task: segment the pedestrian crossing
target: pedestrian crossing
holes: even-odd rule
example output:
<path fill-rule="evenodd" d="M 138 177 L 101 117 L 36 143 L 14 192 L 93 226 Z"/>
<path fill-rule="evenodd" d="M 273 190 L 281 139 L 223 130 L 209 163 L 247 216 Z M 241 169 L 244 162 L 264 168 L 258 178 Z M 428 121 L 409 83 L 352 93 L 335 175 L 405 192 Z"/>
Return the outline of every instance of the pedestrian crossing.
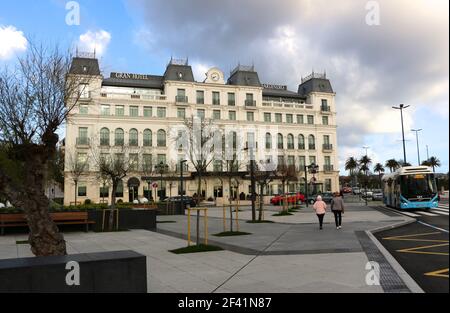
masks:
<path fill-rule="evenodd" d="M 449 208 L 448 204 L 439 204 L 438 208 L 434 208 L 429 210 L 424 210 L 404 211 L 397 211 L 400 213 L 407 216 L 412 217 L 416 217 L 427 216 L 431 217 L 444 216 L 449 216 Z"/>

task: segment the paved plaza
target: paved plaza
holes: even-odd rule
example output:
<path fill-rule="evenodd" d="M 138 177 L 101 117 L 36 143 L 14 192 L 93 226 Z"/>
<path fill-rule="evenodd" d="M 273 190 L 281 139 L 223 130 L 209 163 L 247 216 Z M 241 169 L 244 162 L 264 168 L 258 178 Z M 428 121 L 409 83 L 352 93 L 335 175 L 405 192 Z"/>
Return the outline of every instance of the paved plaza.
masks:
<path fill-rule="evenodd" d="M 158 232 L 140 230 L 106 233 L 65 232 L 68 254 L 121 250 L 133 250 L 147 256 L 148 291 L 153 292 L 379 292 L 387 291 L 384 286 L 367 286 L 366 281 L 366 265 L 369 260 L 361 242 L 364 231 L 408 221 L 409 217 L 397 216 L 390 216 L 372 208 L 355 205 L 347 210 L 344 216 L 343 229 L 335 230 L 332 214 L 328 214 L 325 220 L 324 230 L 319 231 L 311 208 L 305 208 L 291 216 L 271 217 L 272 212 L 266 212 L 265 217 L 276 223 L 252 224 L 246 223 L 250 213 L 245 209 L 240 213 L 239 230 L 251 233 L 251 235 L 228 237 L 218 237 L 213 234 L 223 231 L 222 208 L 211 208 L 209 214 L 209 243 L 217 244 L 226 249 L 222 251 L 176 255 L 168 251 L 186 246 L 187 216 L 158 216 L 158 221 L 173 221 L 169 223 L 158 223 Z M 32 256 L 28 244 L 16 244 L 16 241 L 28 239 L 24 233 L 20 235 L 7 235 L 0 237 L 0 259 Z M 192 217 L 193 234 L 195 234 L 195 217 Z"/>

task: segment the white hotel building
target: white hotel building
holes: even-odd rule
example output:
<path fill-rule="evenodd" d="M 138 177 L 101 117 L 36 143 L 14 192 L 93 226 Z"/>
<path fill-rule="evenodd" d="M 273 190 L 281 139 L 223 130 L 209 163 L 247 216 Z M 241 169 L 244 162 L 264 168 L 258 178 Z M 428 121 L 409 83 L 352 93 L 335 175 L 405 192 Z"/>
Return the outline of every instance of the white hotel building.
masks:
<path fill-rule="evenodd" d="M 250 126 L 257 128 L 256 155 L 265 158 L 269 153 L 279 159 L 299 169 L 298 180 L 289 182 L 286 191 L 304 191 L 304 166 L 314 163 L 320 167 L 314 176 L 318 188 L 324 191 L 339 191 L 335 94 L 325 74 L 314 73 L 303 79 L 296 92 L 287 90 L 286 86 L 262 84 L 254 67 L 239 66 L 231 72 L 228 78 L 217 68 L 211 68 L 200 82 L 195 80 L 191 67 L 185 62 L 171 60 L 162 76 L 114 73 L 108 78 L 102 77 L 97 59 L 77 57 L 72 61 L 71 74 L 88 78 L 89 83 L 84 87 L 78 105 L 72 110 L 66 126 L 65 149 L 66 155 L 64 201 L 66 205 L 74 201 L 75 191 L 79 202 L 89 199 L 94 202 L 99 202 L 103 199 L 111 199 L 111 187 L 103 187 L 96 169 L 96 164 L 91 158 L 93 149 L 101 149 L 102 153 L 113 153 L 116 146 L 127 145 L 135 163 L 135 168 L 123 179 L 122 184 L 116 193 L 117 198 L 127 202 L 143 197 L 156 199 L 155 190 L 147 190 L 149 180 L 157 183 L 162 195 L 178 195 L 180 174 L 176 166 L 182 158 L 173 147 L 176 143 L 168 137 L 172 129 L 180 126 L 187 117 L 196 116 L 213 120 L 219 127 L 235 129 L 241 138 L 249 138 L 244 130 Z M 247 168 L 238 168 L 239 173 L 230 186 L 223 166 L 216 162 L 209 164 L 210 173 L 202 181 L 202 193 L 207 198 L 228 199 L 230 193 L 250 195 L 250 182 Z M 191 196 L 198 191 L 194 167 L 188 161 L 184 179 L 184 191 Z M 69 161 L 74 159 L 79 161 L 88 160 L 89 166 L 79 179 L 76 191 Z M 144 174 L 141 164 L 148 164 L 150 159 L 153 167 L 161 162 L 169 165 L 169 172 L 162 175 L 158 173 Z M 282 193 L 280 179 L 274 179 L 267 191 L 268 195 Z M 308 181 L 313 176 L 308 172 Z"/>

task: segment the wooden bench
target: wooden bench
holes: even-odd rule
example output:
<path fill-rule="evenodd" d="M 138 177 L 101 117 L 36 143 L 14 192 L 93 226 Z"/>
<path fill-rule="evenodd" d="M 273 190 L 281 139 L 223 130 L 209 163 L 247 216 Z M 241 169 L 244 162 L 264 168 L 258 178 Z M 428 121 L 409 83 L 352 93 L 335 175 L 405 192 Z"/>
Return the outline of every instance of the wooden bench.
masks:
<path fill-rule="evenodd" d="M 77 224 L 82 225 L 86 225 L 86 231 L 90 230 L 88 225 L 96 223 L 88 219 L 88 212 L 56 212 L 54 213 L 50 213 L 50 216 L 54 222 L 58 225 L 72 225 Z M 14 213 L 10 214 L 0 214 L 0 223 L 1 235 L 5 234 L 4 233 L 4 228 L 9 227 L 28 226 L 26 215 L 22 213 Z"/>

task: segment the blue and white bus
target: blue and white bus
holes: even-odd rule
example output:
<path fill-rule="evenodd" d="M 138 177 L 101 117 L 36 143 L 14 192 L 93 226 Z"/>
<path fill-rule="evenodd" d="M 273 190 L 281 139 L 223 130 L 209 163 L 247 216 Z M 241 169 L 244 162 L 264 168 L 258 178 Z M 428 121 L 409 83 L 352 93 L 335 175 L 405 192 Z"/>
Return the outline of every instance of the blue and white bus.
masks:
<path fill-rule="evenodd" d="M 436 185 L 435 176 L 431 168 L 426 166 L 405 166 L 407 167 L 402 167 L 394 172 L 383 176 L 383 197 L 385 205 L 398 209 L 428 209 L 438 207 L 438 193 Z"/>

